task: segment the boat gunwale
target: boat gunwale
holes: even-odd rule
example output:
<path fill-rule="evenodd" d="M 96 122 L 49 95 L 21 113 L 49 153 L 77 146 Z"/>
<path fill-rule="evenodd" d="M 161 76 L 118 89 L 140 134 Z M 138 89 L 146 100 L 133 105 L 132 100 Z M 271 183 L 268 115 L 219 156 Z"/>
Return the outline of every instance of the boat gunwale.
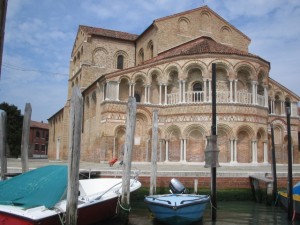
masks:
<path fill-rule="evenodd" d="M 199 198 L 194 200 L 191 202 L 183 204 L 177 205 L 169 205 L 158 202 L 150 201 L 146 199 L 156 195 L 152 195 L 150 196 L 146 196 L 144 200 L 145 203 L 150 205 L 154 205 L 161 206 L 167 208 L 169 208 L 175 210 L 183 208 L 194 205 L 203 204 L 208 204 L 206 203 L 210 202 L 210 196 L 208 195 L 198 195 L 204 197 L 200 199 Z M 167 194 L 165 195 L 158 195 L 159 197 L 170 196 L 188 196 L 188 194 L 183 194 L 185 195 L 179 194 Z M 198 196 L 196 195 L 192 195 L 196 197 Z"/>

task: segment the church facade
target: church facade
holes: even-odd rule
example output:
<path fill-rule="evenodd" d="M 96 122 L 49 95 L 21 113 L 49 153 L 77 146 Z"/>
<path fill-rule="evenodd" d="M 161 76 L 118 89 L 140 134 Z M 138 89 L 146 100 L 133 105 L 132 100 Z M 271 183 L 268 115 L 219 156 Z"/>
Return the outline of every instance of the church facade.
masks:
<path fill-rule="evenodd" d="M 299 131 L 300 127 L 298 107 L 299 96 L 269 77 L 270 62 L 256 55 L 249 53 L 248 46 L 252 40 L 208 7 L 204 6 L 199 8 L 157 19 L 140 35 L 86 26 L 79 27 L 71 55 L 68 89 L 68 98 L 65 106 L 49 118 L 49 137 L 48 158 L 53 159 L 67 159 L 68 155 L 70 99 L 74 85 L 80 86 L 84 101 L 81 147 L 81 161 L 103 162 L 122 157 L 122 147 L 125 141 L 125 123 L 127 103 L 129 96 L 135 97 L 137 104 L 136 124 L 133 153 L 133 162 L 151 162 L 152 126 L 152 111 L 158 108 L 158 161 L 162 163 L 204 163 L 204 150 L 207 144 L 206 137 L 210 135 L 212 119 L 212 96 L 211 92 L 212 78 L 212 63 L 216 63 L 217 95 L 217 129 L 220 165 L 267 164 L 271 162 L 271 150 L 270 123 L 274 128 L 276 157 L 278 163 L 287 163 L 287 127 L 285 106 L 289 106 L 291 110 L 291 127 L 293 158 L 293 163 L 299 163 Z"/>

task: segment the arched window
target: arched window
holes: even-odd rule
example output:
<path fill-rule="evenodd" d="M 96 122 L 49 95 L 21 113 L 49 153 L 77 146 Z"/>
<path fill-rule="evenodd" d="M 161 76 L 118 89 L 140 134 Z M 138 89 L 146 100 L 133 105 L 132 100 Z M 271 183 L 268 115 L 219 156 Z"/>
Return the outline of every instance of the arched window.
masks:
<path fill-rule="evenodd" d="M 152 39 L 150 42 L 149 40 L 148 47 L 150 54 L 150 58 L 153 58 L 154 54 L 153 48 L 154 50 L 153 45 Z"/>
<path fill-rule="evenodd" d="M 198 82 L 194 84 L 193 87 L 194 97 L 194 101 L 198 102 L 201 101 L 201 98 L 202 84 Z"/>
<path fill-rule="evenodd" d="M 124 56 L 122 55 L 118 55 L 117 60 L 117 69 L 123 69 L 124 67 Z"/>
<path fill-rule="evenodd" d="M 134 96 L 136 100 L 136 102 L 141 102 L 141 98 L 140 94 L 136 93 L 135 92 Z"/>
<path fill-rule="evenodd" d="M 139 55 L 139 62 L 142 64 L 144 61 L 144 52 L 143 47 L 141 50 L 140 48 Z"/>
<path fill-rule="evenodd" d="M 193 91 L 202 91 L 202 84 L 200 83 L 195 83 L 193 86 Z"/>

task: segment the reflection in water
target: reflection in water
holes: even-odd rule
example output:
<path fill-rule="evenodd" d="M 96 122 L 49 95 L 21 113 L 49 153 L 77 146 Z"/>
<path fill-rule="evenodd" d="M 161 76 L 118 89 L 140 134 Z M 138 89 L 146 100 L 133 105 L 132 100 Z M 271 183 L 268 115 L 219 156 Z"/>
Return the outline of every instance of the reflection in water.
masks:
<path fill-rule="evenodd" d="M 211 213 L 209 204 L 204 215 L 203 220 L 191 225 L 300 225 L 300 221 L 289 222 L 287 219 L 287 213 L 280 207 L 268 206 L 250 201 L 241 201 L 237 202 L 218 202 L 217 221 L 211 221 Z M 128 225 L 165 225 L 165 223 L 162 223 L 152 218 L 145 204 L 143 203 L 133 203 Z M 108 221 L 96 224 L 99 225 L 123 225 L 119 220 L 116 219 Z"/>

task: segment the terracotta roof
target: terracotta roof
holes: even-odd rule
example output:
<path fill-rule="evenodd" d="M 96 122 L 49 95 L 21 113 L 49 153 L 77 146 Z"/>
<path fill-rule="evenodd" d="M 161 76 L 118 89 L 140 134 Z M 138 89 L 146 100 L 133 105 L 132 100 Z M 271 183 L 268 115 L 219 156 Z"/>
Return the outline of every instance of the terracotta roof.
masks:
<path fill-rule="evenodd" d="M 155 62 L 163 59 L 170 58 L 172 57 L 181 55 L 181 56 L 185 55 L 206 54 L 208 53 L 213 54 L 229 54 L 236 55 L 253 57 L 261 59 L 260 57 L 244 51 L 239 50 L 229 46 L 218 43 L 211 38 L 209 37 L 203 36 L 201 37 L 193 40 L 168 50 L 159 54 L 154 58 L 144 62 L 144 64 Z M 268 63 L 270 62 L 265 61 Z"/>
<path fill-rule="evenodd" d="M 100 28 L 97 28 L 88 26 L 80 25 L 80 29 L 81 29 L 85 32 L 89 34 L 99 35 L 100 36 L 113 38 L 118 39 L 126 40 L 131 41 L 135 41 L 138 37 L 138 35 L 128 33 L 124 32 L 117 31 Z"/>
<path fill-rule="evenodd" d="M 46 123 L 34 121 L 31 120 L 30 123 L 30 127 L 32 127 L 44 129 L 49 129 L 49 127 L 48 123 Z"/>

